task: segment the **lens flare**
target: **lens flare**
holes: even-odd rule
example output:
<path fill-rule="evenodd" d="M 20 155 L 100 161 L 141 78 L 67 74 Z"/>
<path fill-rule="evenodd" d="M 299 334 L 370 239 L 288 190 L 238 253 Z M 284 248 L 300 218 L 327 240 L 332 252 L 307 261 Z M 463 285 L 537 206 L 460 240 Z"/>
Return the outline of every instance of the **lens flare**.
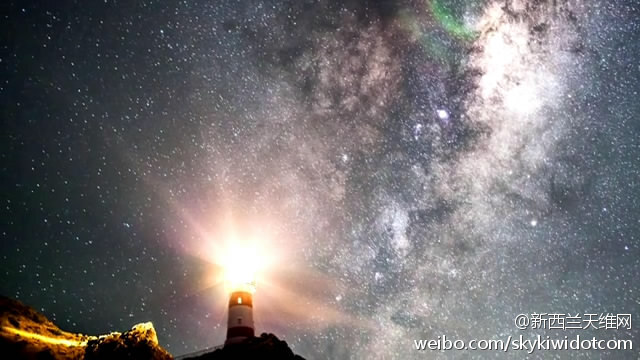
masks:
<path fill-rule="evenodd" d="M 263 269 L 265 264 L 264 257 L 261 256 L 257 246 L 253 245 L 237 244 L 229 244 L 222 263 L 224 270 L 225 286 L 227 291 L 231 292 L 236 291 L 247 291 L 252 293 L 256 291 L 256 282 L 259 271 Z"/>

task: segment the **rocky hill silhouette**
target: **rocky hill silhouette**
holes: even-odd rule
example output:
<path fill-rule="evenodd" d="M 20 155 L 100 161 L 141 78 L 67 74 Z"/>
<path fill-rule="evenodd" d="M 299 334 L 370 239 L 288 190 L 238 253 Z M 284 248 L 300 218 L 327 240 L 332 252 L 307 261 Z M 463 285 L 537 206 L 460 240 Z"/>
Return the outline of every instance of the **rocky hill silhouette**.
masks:
<path fill-rule="evenodd" d="M 184 356 L 180 359 L 201 360 L 229 360 L 233 359 L 278 360 L 305 360 L 301 356 L 294 354 L 285 341 L 278 339 L 275 335 L 268 333 L 263 333 L 258 337 L 249 338 L 240 343 L 219 348 L 207 353 L 191 357 L 189 356 Z"/>
<path fill-rule="evenodd" d="M 113 359 L 164 360 L 174 359 L 172 355 L 159 345 L 155 330 L 150 322 L 135 325 L 132 329 L 122 333 L 116 332 L 107 335 L 93 336 L 63 331 L 42 314 L 18 301 L 0 296 L 0 359 L 26 359 L 43 360 L 54 359 L 92 360 Z M 275 335 L 263 333 L 260 337 L 249 338 L 242 342 L 231 346 L 216 348 L 210 351 L 181 359 L 205 359 L 210 360 L 235 359 L 260 360 L 264 359 L 305 360 L 301 357 L 294 354 L 285 341 L 279 340 Z"/>

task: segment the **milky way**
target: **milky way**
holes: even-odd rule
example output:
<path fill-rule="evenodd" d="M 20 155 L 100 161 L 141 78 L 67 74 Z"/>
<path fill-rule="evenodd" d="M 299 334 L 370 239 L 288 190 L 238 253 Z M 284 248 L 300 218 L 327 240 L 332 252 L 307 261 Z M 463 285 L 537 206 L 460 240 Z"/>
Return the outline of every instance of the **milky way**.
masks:
<path fill-rule="evenodd" d="M 430 355 L 414 350 L 413 341 L 444 335 L 467 340 L 520 334 L 512 321 L 518 313 L 631 313 L 638 309 L 640 202 L 639 55 L 640 7 L 632 1 L 396 1 L 199 2 L 116 4 L 11 4 L 2 25 L 5 35 L 0 94 L 2 106 L 2 293 L 37 307 L 67 331 L 102 333 L 153 320 L 160 342 L 176 355 L 222 343 L 225 332 L 225 294 L 219 283 L 220 246 L 231 236 L 256 239 L 272 258 L 256 294 L 256 330 L 276 333 L 307 359 L 411 359 Z M 631 359 L 630 352 L 553 352 L 560 357 L 600 356 Z M 485 352 L 447 352 L 446 358 L 486 358 Z M 638 338 L 637 330 L 616 333 L 619 338 Z M 522 359 L 521 352 L 496 355 Z M 585 330 L 583 336 L 602 333 Z"/>

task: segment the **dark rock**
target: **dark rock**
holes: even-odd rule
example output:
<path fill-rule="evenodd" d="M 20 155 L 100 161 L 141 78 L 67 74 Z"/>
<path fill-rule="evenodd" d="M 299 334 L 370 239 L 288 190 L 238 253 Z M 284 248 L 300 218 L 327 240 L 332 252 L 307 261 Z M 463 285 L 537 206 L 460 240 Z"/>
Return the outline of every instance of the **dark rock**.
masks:
<path fill-rule="evenodd" d="M 108 335 L 92 336 L 67 332 L 60 329 L 42 314 L 20 302 L 0 296 L 0 359 L 57 360 L 61 359 L 90 360 L 116 359 L 157 360 L 169 360 L 174 358 L 159 345 L 155 330 L 150 322 L 136 325 L 130 330 L 123 333 L 114 332 Z M 304 360 L 301 356 L 295 355 L 286 343 L 272 334 L 263 333 L 258 337 L 249 338 L 240 343 L 216 349 L 210 352 L 187 358 L 194 359 L 249 359 Z"/>
<path fill-rule="evenodd" d="M 114 359 L 157 359 L 168 360 L 173 358 L 169 353 L 159 346 L 155 330 L 150 322 L 136 325 L 130 330 L 122 334 L 116 333 L 89 340 L 85 349 L 84 360 Z"/>
<path fill-rule="evenodd" d="M 273 334 L 262 333 L 260 337 L 249 338 L 240 343 L 226 346 L 215 350 L 209 353 L 193 357 L 188 357 L 185 359 L 212 360 L 243 359 L 250 360 L 305 360 L 301 356 L 294 354 L 285 341 L 279 339 Z"/>

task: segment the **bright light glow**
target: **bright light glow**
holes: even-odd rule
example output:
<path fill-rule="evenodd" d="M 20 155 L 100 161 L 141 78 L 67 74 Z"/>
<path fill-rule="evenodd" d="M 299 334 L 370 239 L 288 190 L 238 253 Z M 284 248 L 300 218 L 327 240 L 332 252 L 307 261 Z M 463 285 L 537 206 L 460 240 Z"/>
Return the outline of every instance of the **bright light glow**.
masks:
<path fill-rule="evenodd" d="M 510 89 L 510 91 L 505 94 L 504 101 L 506 108 L 512 112 L 525 115 L 533 113 L 540 108 L 542 103 L 540 99 L 540 94 L 537 93 L 535 85 L 536 84 L 524 83 Z"/>
<path fill-rule="evenodd" d="M 253 293 L 256 289 L 256 278 L 259 272 L 264 266 L 264 260 L 259 254 L 256 246 L 250 246 L 235 244 L 231 244 L 228 248 L 222 262 L 224 268 L 225 280 L 225 284 L 229 292 L 238 291 L 247 291 Z"/>
<path fill-rule="evenodd" d="M 17 335 L 21 337 L 26 338 L 32 339 L 44 342 L 49 344 L 60 345 L 69 346 L 67 347 L 86 346 L 88 341 L 81 341 L 69 339 L 56 338 L 23 330 L 5 326 L 3 328 L 4 330 Z"/>

